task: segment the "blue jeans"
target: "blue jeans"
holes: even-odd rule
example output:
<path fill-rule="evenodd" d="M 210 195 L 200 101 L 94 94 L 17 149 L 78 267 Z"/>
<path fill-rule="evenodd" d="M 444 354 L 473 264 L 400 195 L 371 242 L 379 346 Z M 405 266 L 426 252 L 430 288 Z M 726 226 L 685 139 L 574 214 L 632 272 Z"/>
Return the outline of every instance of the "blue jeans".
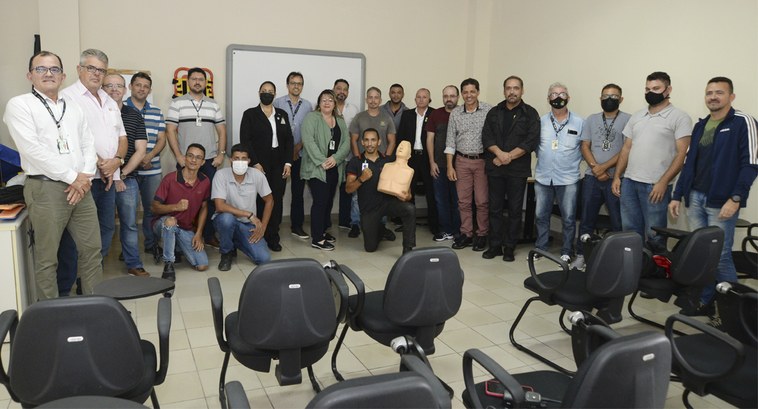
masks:
<path fill-rule="evenodd" d="M 433 188 L 435 200 L 438 212 L 438 219 L 440 232 L 455 235 L 459 234 L 461 222 L 457 204 L 458 198 L 455 182 L 452 182 L 446 177 L 446 167 L 440 167 L 438 177 L 433 179 Z"/>
<path fill-rule="evenodd" d="M 165 223 L 170 216 L 164 216 L 158 219 L 153 227 L 155 236 L 161 236 L 163 243 L 163 262 L 175 262 L 175 248 L 177 244 L 188 261 L 193 267 L 204 266 L 208 266 L 208 258 L 205 250 L 195 251 L 192 245 L 192 240 L 195 233 L 189 230 L 184 230 L 177 225 L 171 226 L 166 226 Z"/>
<path fill-rule="evenodd" d="M 731 217 L 727 219 L 723 219 L 719 218 L 720 208 L 712 208 L 706 207 L 707 196 L 704 193 L 693 190 L 690 194 L 687 214 L 690 227 L 693 230 L 708 226 L 717 226 L 724 230 L 724 240 L 723 247 L 717 269 L 716 280 L 712 285 L 705 287 L 701 296 L 701 301 L 705 304 L 709 303 L 712 299 L 714 295 L 715 284 L 723 281 L 736 282 L 737 278 L 736 270 L 732 257 L 732 250 L 734 238 L 735 225 L 739 215 L 739 210 Z"/>
<path fill-rule="evenodd" d="M 220 248 L 221 254 L 226 254 L 232 251 L 236 248 L 240 250 L 251 259 L 254 263 L 259 265 L 270 261 L 271 257 L 268 249 L 266 240 L 263 238 L 256 243 L 250 243 L 248 239 L 255 227 L 249 222 L 241 222 L 232 213 L 218 213 L 213 216 L 214 226 L 219 236 Z"/>
<path fill-rule="evenodd" d="M 152 228 L 151 225 L 153 214 L 151 210 L 151 205 L 158 187 L 161 181 L 161 174 L 155 174 L 157 175 L 141 176 L 137 175 L 135 178 L 139 186 L 140 193 L 143 212 L 142 228 L 144 237 L 144 246 L 146 249 L 150 249 L 157 245 L 157 240 Z"/>
<path fill-rule="evenodd" d="M 137 206 L 139 201 L 139 187 L 137 182 L 134 177 L 130 177 L 123 180 L 126 187 L 124 191 L 116 193 L 116 205 L 120 223 L 119 234 L 124 258 L 127 268 L 140 268 L 144 265 L 141 260 L 138 245 L 138 233 L 136 219 Z"/>
<path fill-rule="evenodd" d="M 561 251 L 561 255 L 573 255 L 573 244 L 576 232 L 575 214 L 578 189 L 578 183 L 563 186 L 545 185 L 535 182 L 536 204 L 536 216 L 537 238 L 535 243 L 535 247 L 542 250 L 547 250 L 550 227 L 550 222 L 553 206 L 554 199 L 557 199 L 563 225 L 562 229 L 563 241 Z"/>
<path fill-rule="evenodd" d="M 352 194 L 351 203 L 351 213 L 350 211 L 351 226 L 355 225 L 356 226 L 360 226 L 360 211 L 358 201 L 358 193 L 357 191 Z"/>
<path fill-rule="evenodd" d="M 668 186 L 661 201 L 654 204 L 650 202 L 649 195 L 654 185 L 635 181 L 628 178 L 623 178 L 621 186 L 621 197 L 620 201 L 622 225 L 624 231 L 631 230 L 636 232 L 656 251 L 662 250 L 666 248 L 665 238 L 656 234 L 651 227 L 667 227 L 667 211 L 671 196 L 672 186 Z"/>
<path fill-rule="evenodd" d="M 115 229 L 115 187 L 113 184 L 107 192 L 105 189 L 106 184 L 100 179 L 95 178 L 92 182 L 91 192 L 97 209 L 101 240 L 101 254 L 104 259 L 107 255 L 111 244 Z"/>
<path fill-rule="evenodd" d="M 612 179 L 603 182 L 599 181 L 594 175 L 586 174 L 583 179 L 582 186 L 582 195 L 581 222 L 579 230 L 579 236 L 586 234 L 591 234 L 595 229 L 597 220 L 601 206 L 605 204 L 607 209 L 612 231 L 621 231 L 622 227 L 621 219 L 620 202 L 619 198 L 611 192 Z M 577 254 L 582 254 L 583 251 L 582 246 L 577 246 Z"/>

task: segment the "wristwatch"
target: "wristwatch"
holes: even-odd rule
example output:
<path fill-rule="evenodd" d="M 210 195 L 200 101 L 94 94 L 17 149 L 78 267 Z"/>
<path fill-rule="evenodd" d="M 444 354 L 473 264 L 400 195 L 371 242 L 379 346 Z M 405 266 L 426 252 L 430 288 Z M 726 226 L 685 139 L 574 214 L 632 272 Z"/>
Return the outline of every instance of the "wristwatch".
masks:
<path fill-rule="evenodd" d="M 119 160 L 122 167 L 123 165 L 124 167 L 125 161 L 121 156 L 120 156 L 115 156 L 115 158 Z"/>
<path fill-rule="evenodd" d="M 732 195 L 731 198 L 732 201 L 738 203 L 742 202 L 741 201 L 741 196 L 739 195 Z"/>

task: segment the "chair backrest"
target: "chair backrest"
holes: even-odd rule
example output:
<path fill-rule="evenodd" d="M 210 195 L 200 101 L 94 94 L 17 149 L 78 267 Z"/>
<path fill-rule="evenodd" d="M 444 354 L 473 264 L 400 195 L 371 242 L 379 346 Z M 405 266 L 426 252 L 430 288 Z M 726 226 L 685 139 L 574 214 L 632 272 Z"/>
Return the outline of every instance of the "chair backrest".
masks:
<path fill-rule="evenodd" d="M 708 226 L 696 230 L 684 238 L 677 244 L 672 256 L 671 279 L 684 286 L 696 286 L 700 287 L 713 284 L 724 241 L 724 231 L 718 226 Z"/>
<path fill-rule="evenodd" d="M 581 366 L 584 361 L 601 346 L 621 336 L 598 317 L 587 312 L 573 312 L 569 318 L 572 323 L 571 334 L 572 350 L 575 362 L 577 367 Z M 582 316 L 574 316 L 578 313 Z"/>
<path fill-rule="evenodd" d="M 326 388 L 310 401 L 306 408 L 342 408 L 346 409 L 377 408 L 406 408 L 410 409 L 423 408 L 451 408 L 451 397 L 428 366 L 415 356 L 404 355 L 401 359 L 401 366 L 409 370 L 407 371 L 352 379 L 337 383 Z"/>
<path fill-rule="evenodd" d="M 337 324 L 335 303 L 329 278 L 323 267 L 314 259 L 288 259 L 272 261 L 256 267 L 246 279 L 240 296 L 238 314 L 238 330 L 241 338 L 247 343 L 257 348 L 276 350 L 296 349 L 329 341 L 335 333 Z"/>
<path fill-rule="evenodd" d="M 662 333 L 645 332 L 622 337 L 612 340 L 601 346 L 581 365 L 568 387 L 561 407 L 582 408 L 662 408 L 665 402 L 669 381 L 669 375 L 671 368 L 671 347 L 669 341 Z"/>
<path fill-rule="evenodd" d="M 752 288 L 740 283 L 729 283 L 730 290 L 723 293 L 719 292 L 716 293 L 715 301 L 722 324 L 722 330 L 741 342 L 754 347 L 758 344 L 758 292 Z"/>
<path fill-rule="evenodd" d="M 450 248 L 442 247 L 416 249 L 405 254 L 398 259 L 392 268 L 387 279 L 384 291 L 384 312 L 388 319 L 396 325 L 407 326 L 427 326 L 442 323 L 456 314 L 461 305 L 464 276 L 457 255 Z"/>
<path fill-rule="evenodd" d="M 103 296 L 83 296 L 61 298 L 37 302 L 24 311 L 12 340 L 9 367 L 11 389 L 23 404 L 37 405 L 60 398 L 85 395 L 117 396 L 135 388 L 144 377 L 145 369 L 138 331 L 128 311 L 115 299 Z"/>
<path fill-rule="evenodd" d="M 638 287 L 642 266 L 642 249 L 643 245 L 641 237 L 636 232 L 612 232 L 597 244 L 587 264 L 587 290 L 593 295 L 603 297 L 621 297 L 633 293 Z"/>

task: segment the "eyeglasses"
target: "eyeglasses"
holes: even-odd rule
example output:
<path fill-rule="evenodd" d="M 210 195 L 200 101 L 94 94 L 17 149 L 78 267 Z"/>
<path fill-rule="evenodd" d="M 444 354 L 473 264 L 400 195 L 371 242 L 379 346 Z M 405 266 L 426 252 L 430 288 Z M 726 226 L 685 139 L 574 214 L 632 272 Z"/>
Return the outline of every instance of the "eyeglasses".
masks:
<path fill-rule="evenodd" d="M 330 98 L 322 98 L 321 101 L 323 103 L 334 103 L 334 99 Z"/>
<path fill-rule="evenodd" d="M 620 95 L 612 94 L 602 94 L 601 96 L 601 100 L 605 100 L 610 99 L 618 100 L 621 98 Z"/>
<path fill-rule="evenodd" d="M 194 155 L 192 154 L 188 153 L 185 155 L 186 159 L 195 160 L 203 160 L 205 159 L 203 155 Z"/>
<path fill-rule="evenodd" d="M 107 84 L 102 86 L 104 87 L 102 88 L 111 90 L 114 89 L 124 89 L 125 87 L 125 85 L 119 84 Z"/>
<path fill-rule="evenodd" d="M 98 68 L 91 65 L 87 65 L 87 66 L 81 68 L 85 68 L 89 74 L 90 73 L 93 74 L 97 73 L 101 75 L 105 75 L 107 72 L 107 70 L 102 68 Z"/>
<path fill-rule="evenodd" d="M 304 83 L 302 82 L 289 82 L 289 85 L 302 87 Z"/>
<path fill-rule="evenodd" d="M 568 97 L 568 93 L 564 92 L 559 93 L 553 92 L 548 95 L 550 99 L 555 99 L 553 98 L 559 97 L 564 98 L 564 99 Z"/>
<path fill-rule="evenodd" d="M 37 74 L 44 75 L 49 71 L 52 75 L 57 75 L 61 74 L 64 70 L 60 67 L 54 66 L 52 67 L 38 66 L 33 68 L 29 71 L 33 71 L 37 73 Z"/>

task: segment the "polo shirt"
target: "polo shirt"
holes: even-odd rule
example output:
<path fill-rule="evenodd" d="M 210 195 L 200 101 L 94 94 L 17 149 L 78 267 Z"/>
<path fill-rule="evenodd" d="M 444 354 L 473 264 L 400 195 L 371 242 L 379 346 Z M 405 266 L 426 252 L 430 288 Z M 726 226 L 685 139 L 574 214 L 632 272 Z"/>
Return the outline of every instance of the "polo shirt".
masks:
<path fill-rule="evenodd" d="M 542 185 L 549 185 L 564 186 L 576 183 L 579 179 L 580 174 L 579 165 L 582 158 L 580 150 L 580 137 L 583 127 L 583 118 L 570 111 L 566 123 L 561 130 L 561 124 L 556 124 L 560 130 L 557 134 L 553 124 L 551 112 L 541 117 L 540 145 L 537 149 L 537 162 L 535 170 L 535 180 Z"/>
<path fill-rule="evenodd" d="M 353 157 L 348 163 L 346 169 L 346 173 L 358 177 L 362 174 L 364 162 L 372 172 L 372 177 L 361 184 L 357 191 L 358 195 L 358 204 L 361 212 L 369 212 L 380 207 L 385 199 L 390 196 L 378 191 L 378 184 L 381 171 L 386 163 L 391 161 L 390 158 L 379 152 L 379 156 L 376 161 L 372 161 L 365 158 L 365 153 L 362 153 L 360 157 Z"/>
<path fill-rule="evenodd" d="M 158 136 L 160 132 L 165 132 L 165 121 L 160 108 L 152 105 L 146 100 L 143 108 L 139 111 L 143 119 L 147 137 L 147 146 L 146 153 L 152 152 L 156 145 L 158 140 Z M 145 171 L 140 167 L 136 174 L 142 176 L 161 175 L 161 169 L 160 155 L 156 155 L 151 161 L 151 168 Z M 137 109 L 130 96 L 124 103 L 127 105 Z"/>
<path fill-rule="evenodd" d="M 585 121 L 583 125 L 580 140 L 590 142 L 590 149 L 597 163 L 601 164 L 606 162 L 612 158 L 620 152 L 624 143 L 623 130 L 632 115 L 619 111 L 615 119 L 604 119 L 604 112 L 591 114 Z M 608 170 L 608 174 L 612 177 L 615 172 L 615 166 Z M 587 167 L 585 175 L 592 175 L 592 167 Z M 607 151 L 603 149 L 606 144 Z M 610 132 L 606 135 L 607 131 L 607 127 Z"/>
<path fill-rule="evenodd" d="M 472 112 L 466 112 L 465 105 L 457 106 L 450 114 L 447 133 L 445 154 L 454 154 L 458 151 L 464 154 L 471 155 L 483 154 L 482 131 L 487 114 L 492 107 L 491 105 L 484 102 L 479 101 L 476 110 Z"/>
<path fill-rule="evenodd" d="M 141 115 L 136 109 L 125 104 L 123 104 L 121 110 L 122 119 L 126 133 L 128 143 L 127 148 L 127 152 L 124 158 L 125 163 L 128 163 L 132 156 L 136 152 L 135 143 L 136 140 L 146 140 L 147 138 L 143 120 Z M 133 176 L 133 173 L 128 176 Z"/>
<path fill-rule="evenodd" d="M 402 115 L 404 111 L 409 109 L 401 100 L 400 107 L 397 112 L 393 113 L 391 107 L 391 101 L 388 101 L 380 107 L 380 110 L 385 113 L 388 117 L 392 119 L 395 129 L 398 129 Z"/>
<path fill-rule="evenodd" d="M 434 132 L 434 152 L 432 153 L 434 160 L 439 167 L 446 167 L 446 160 L 444 151 L 446 146 L 448 124 L 450 113 L 443 107 L 433 110 L 426 124 L 426 132 Z"/>
<path fill-rule="evenodd" d="M 349 130 L 350 134 L 358 134 L 358 148 L 361 153 L 364 149 L 360 141 L 363 131 L 369 128 L 373 128 L 378 131 L 381 142 L 379 148 L 379 152 L 385 152 L 388 145 L 387 134 L 396 134 L 396 127 L 391 117 L 380 109 L 378 116 L 373 116 L 368 113 L 368 111 L 363 111 L 357 114 L 350 123 Z"/>
<path fill-rule="evenodd" d="M 153 216 L 152 224 L 154 225 L 157 220 L 165 216 L 172 216 L 176 218 L 178 226 L 184 230 L 190 231 L 194 231 L 195 222 L 203 203 L 209 198 L 211 189 L 210 181 L 202 172 L 198 172 L 198 177 L 194 186 L 187 184 L 184 179 L 181 171 L 175 171 L 168 174 L 164 177 L 155 193 L 154 200 L 162 204 L 173 204 L 177 203 L 182 199 L 188 199 L 188 208 L 184 211 Z"/>
<path fill-rule="evenodd" d="M 255 168 L 248 168 L 241 183 L 237 182 L 231 167 L 227 167 L 217 171 L 213 179 L 213 185 L 211 199 L 222 199 L 231 206 L 249 213 L 257 214 L 257 208 L 256 201 L 258 195 L 264 197 L 272 193 L 265 176 L 262 172 Z M 240 222 L 248 222 L 248 217 L 236 217 Z"/>
<path fill-rule="evenodd" d="M 223 113 L 218 103 L 214 100 L 204 95 L 200 102 L 195 102 L 190 93 L 172 100 L 166 118 L 166 122 L 176 124 L 178 128 L 178 140 L 181 152 L 186 152 L 188 146 L 193 143 L 197 143 L 203 146 L 206 151 L 205 160 L 213 158 L 218 154 L 217 144 L 218 138 L 215 125 L 225 124 Z M 196 126 L 196 119 L 199 115 L 201 119 L 201 126 Z"/>

